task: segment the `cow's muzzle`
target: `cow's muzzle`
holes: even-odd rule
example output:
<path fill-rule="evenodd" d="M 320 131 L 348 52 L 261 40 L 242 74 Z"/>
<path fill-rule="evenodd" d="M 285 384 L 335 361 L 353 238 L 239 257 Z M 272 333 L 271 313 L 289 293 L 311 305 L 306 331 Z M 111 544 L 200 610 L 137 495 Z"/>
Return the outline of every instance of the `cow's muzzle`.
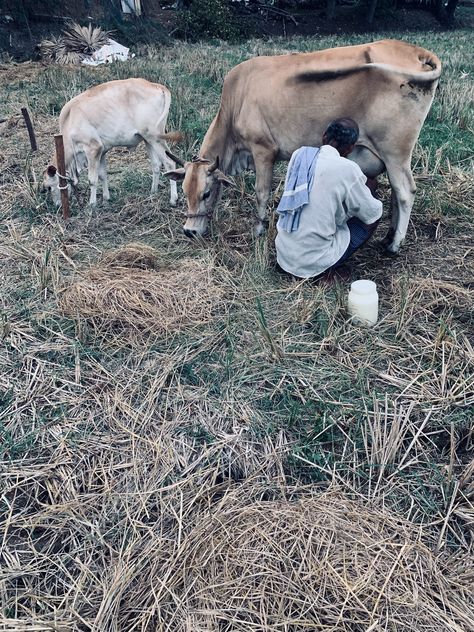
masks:
<path fill-rule="evenodd" d="M 190 238 L 195 238 L 204 236 L 207 232 L 209 222 L 212 218 L 212 212 L 206 212 L 201 212 L 193 213 L 189 212 L 185 215 L 186 219 L 186 222 L 183 228 L 183 231 L 186 236 Z"/>
<path fill-rule="evenodd" d="M 187 238 L 196 238 L 198 237 L 198 233 L 196 230 L 192 229 L 188 229 L 183 227 L 183 231 Z"/>

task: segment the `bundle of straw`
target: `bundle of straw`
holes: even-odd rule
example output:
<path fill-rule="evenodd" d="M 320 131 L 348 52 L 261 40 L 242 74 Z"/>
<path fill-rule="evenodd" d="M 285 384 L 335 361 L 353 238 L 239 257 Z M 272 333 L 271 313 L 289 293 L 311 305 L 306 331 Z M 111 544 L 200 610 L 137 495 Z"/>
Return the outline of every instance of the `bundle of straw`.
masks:
<path fill-rule="evenodd" d="M 110 335 L 141 332 L 157 335 L 164 335 L 203 325 L 213 320 L 216 310 L 223 303 L 223 290 L 212 280 L 212 263 L 198 260 L 183 260 L 176 268 L 162 267 L 159 271 L 157 253 L 152 248 L 138 244 L 133 244 L 104 255 L 97 265 L 89 269 L 82 278 L 63 291 L 60 302 L 63 313 L 70 316 L 86 319 L 94 328 Z"/>
<path fill-rule="evenodd" d="M 157 269 L 159 268 L 158 252 L 153 248 L 144 244 L 138 243 L 131 243 L 114 250 L 104 253 L 100 260 L 99 264 L 101 267 L 122 268 Z"/>
<path fill-rule="evenodd" d="M 84 55 L 90 55 L 100 48 L 108 43 L 109 37 L 109 33 L 103 30 L 99 27 L 94 27 L 90 24 L 87 26 L 81 26 L 77 23 L 73 22 L 63 32 L 63 42 L 68 51 L 78 53 Z"/>
<path fill-rule="evenodd" d="M 99 27 L 92 27 L 90 23 L 87 27 L 73 22 L 64 30 L 62 35 L 58 37 L 54 36 L 48 39 L 42 40 L 39 45 L 40 56 L 46 61 L 61 64 L 79 64 L 85 57 L 89 56 L 102 46 L 108 43 L 110 34 Z"/>
<path fill-rule="evenodd" d="M 183 544 L 177 563 L 171 563 L 166 575 L 169 590 L 157 610 L 165 630 L 167 622 L 173 621 L 173 630 L 280 631 L 295 632 L 304 630 L 350 632 L 393 630 L 398 632 L 459 631 L 472 629 L 474 619 L 468 603 L 443 566 L 423 543 L 415 526 L 386 511 L 355 502 L 342 494 L 332 492 L 298 501 L 263 501 L 251 504 L 244 498 L 237 499 L 230 494 L 208 518 L 199 522 Z"/>

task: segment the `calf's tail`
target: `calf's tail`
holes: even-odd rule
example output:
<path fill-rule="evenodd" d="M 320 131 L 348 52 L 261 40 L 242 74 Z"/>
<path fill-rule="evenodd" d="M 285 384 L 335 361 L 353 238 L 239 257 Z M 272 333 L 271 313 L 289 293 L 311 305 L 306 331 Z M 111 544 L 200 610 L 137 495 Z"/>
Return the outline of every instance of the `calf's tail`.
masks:
<path fill-rule="evenodd" d="M 171 94 L 168 89 L 163 87 L 164 104 L 162 112 L 157 121 L 156 125 L 158 130 L 162 124 L 165 125 L 168 115 L 171 102 Z"/>
<path fill-rule="evenodd" d="M 164 99 L 164 105 L 163 110 L 157 122 L 157 127 L 159 130 L 161 126 L 165 124 L 167 119 L 171 102 L 171 95 L 168 89 L 163 89 Z M 158 136 L 161 140 L 171 142 L 169 143 L 174 143 L 182 141 L 184 137 L 181 132 L 176 131 L 174 132 L 163 133 Z"/>
<path fill-rule="evenodd" d="M 175 131 L 174 132 L 170 132 L 162 134 L 159 135 L 159 138 L 163 140 L 168 141 L 172 143 L 181 142 L 184 138 L 183 134 L 181 132 Z"/>

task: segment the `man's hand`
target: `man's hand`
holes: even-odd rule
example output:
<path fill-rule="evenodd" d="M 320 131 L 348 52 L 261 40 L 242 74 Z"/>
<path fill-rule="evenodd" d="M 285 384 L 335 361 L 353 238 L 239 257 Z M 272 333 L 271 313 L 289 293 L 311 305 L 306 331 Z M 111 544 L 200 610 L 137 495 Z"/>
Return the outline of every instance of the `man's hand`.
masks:
<path fill-rule="evenodd" d="M 371 193 L 374 198 L 378 199 L 377 193 L 377 189 L 378 183 L 376 178 L 367 178 L 366 185 L 369 189 Z"/>

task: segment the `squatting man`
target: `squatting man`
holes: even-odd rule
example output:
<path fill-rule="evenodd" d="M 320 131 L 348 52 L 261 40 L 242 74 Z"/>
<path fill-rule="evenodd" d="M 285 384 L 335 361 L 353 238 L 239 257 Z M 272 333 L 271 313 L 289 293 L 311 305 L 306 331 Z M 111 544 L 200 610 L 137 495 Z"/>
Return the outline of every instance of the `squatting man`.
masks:
<path fill-rule="evenodd" d="M 277 210 L 279 216 L 276 241 L 277 261 L 282 270 L 299 278 L 313 278 L 335 270 L 340 266 L 371 237 L 382 215 L 382 203 L 373 196 L 376 184 L 375 180 L 368 180 L 356 163 L 346 158 L 353 150 L 359 135 L 358 124 L 351 119 L 346 118 L 333 121 L 324 132 L 322 147 L 302 147 L 294 152 L 289 163 L 285 183 L 285 189 Z"/>

